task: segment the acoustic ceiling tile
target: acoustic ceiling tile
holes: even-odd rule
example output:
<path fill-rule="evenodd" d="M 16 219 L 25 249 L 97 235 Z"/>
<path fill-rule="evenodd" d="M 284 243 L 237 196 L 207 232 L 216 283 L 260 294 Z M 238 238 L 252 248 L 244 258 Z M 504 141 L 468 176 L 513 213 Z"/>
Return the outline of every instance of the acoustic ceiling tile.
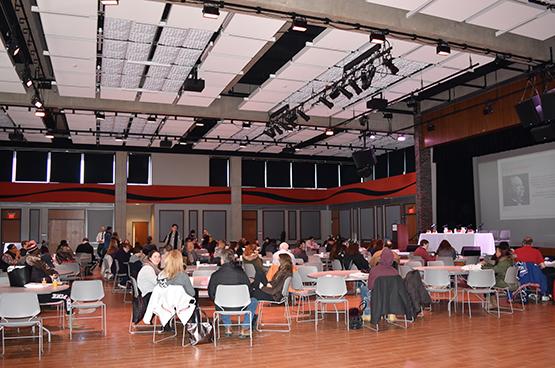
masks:
<path fill-rule="evenodd" d="M 144 102 L 161 103 L 172 104 L 175 99 L 177 95 L 175 93 L 157 92 L 153 92 L 143 91 L 141 95 L 140 101 Z"/>
<path fill-rule="evenodd" d="M 441 0 L 435 0 L 421 11 L 421 13 L 434 16 L 448 19 L 460 22 L 479 12 L 481 10 L 495 3 L 498 0 L 467 0 L 463 1 Z"/>
<path fill-rule="evenodd" d="M 141 23 L 156 24 L 160 22 L 165 5 L 163 2 L 152 1 L 148 0 L 119 0 L 119 4 L 116 6 L 105 6 L 105 17 L 126 19 Z M 88 1 L 93 3 L 93 1 Z"/>
<path fill-rule="evenodd" d="M 293 58 L 293 62 L 302 64 L 311 65 L 315 65 L 319 66 L 328 67 L 333 66 L 349 54 L 343 51 L 322 49 L 315 47 L 305 47 L 297 54 Z"/>
<path fill-rule="evenodd" d="M 219 18 L 213 19 L 203 17 L 202 11 L 202 7 L 195 7 L 187 6 L 175 3 L 172 7 L 166 24 L 171 27 L 177 27 L 181 28 L 185 25 L 189 28 L 193 28 L 202 30 L 206 30 L 214 32 L 218 30 L 222 24 L 228 13 L 225 11 L 220 10 Z"/>
<path fill-rule="evenodd" d="M 286 22 L 284 20 L 267 17 L 250 15 L 238 13 L 234 13 L 232 18 L 225 28 L 225 32 L 229 34 L 238 36 L 268 40 L 276 34 Z"/>
<path fill-rule="evenodd" d="M 555 36 L 555 13 L 550 12 L 528 23 L 517 28 L 510 32 L 524 36 L 529 37 L 543 41 Z"/>
<path fill-rule="evenodd" d="M 536 7 L 515 1 L 503 1 L 496 6 L 481 14 L 469 20 L 468 23 L 469 23 L 499 30 L 505 30 L 513 27 L 541 13 L 543 11 Z"/>

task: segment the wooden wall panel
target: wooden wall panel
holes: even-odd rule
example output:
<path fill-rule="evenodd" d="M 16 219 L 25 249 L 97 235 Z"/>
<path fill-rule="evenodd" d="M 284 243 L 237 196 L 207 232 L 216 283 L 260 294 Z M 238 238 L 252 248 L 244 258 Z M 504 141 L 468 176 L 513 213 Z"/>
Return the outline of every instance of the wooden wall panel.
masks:
<path fill-rule="evenodd" d="M 527 84 L 527 80 L 520 80 L 493 89 L 479 95 L 471 97 L 436 110 L 422 113 L 422 130 L 425 148 L 441 144 L 495 131 L 519 124 L 519 119 L 514 106 L 520 102 Z M 483 114 L 484 108 L 488 103 L 492 103 L 493 111 L 487 115 Z M 527 89 L 525 98 L 531 97 L 531 88 Z M 433 125 L 434 129 L 428 132 L 428 125 Z M 538 81 L 537 85 L 538 91 L 543 89 Z M 555 83 L 551 83 L 550 88 L 554 87 Z"/>

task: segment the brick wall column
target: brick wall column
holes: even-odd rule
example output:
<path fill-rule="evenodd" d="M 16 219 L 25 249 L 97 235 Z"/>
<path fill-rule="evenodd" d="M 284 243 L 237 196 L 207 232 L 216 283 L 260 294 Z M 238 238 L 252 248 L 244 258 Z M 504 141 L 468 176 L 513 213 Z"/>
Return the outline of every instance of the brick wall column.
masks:
<path fill-rule="evenodd" d="M 419 125 L 421 121 L 420 106 L 420 102 L 417 102 L 415 120 L 415 147 L 414 145 L 417 180 L 416 178 L 416 201 L 417 223 L 417 231 L 420 232 L 426 231 L 433 222 L 432 197 L 432 173 L 431 148 L 424 148 L 424 137 L 422 133 L 423 127 Z"/>

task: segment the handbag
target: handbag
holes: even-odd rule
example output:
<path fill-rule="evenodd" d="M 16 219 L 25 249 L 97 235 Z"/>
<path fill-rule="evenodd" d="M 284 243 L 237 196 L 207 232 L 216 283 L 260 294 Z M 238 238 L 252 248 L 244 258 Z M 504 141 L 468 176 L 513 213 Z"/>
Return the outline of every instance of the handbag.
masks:
<path fill-rule="evenodd" d="M 202 313 L 207 321 L 203 322 L 200 309 L 198 306 L 196 306 L 192 316 L 188 323 L 186 323 L 185 328 L 187 332 L 190 345 L 195 346 L 195 345 L 211 343 L 213 342 L 213 327 L 209 321 L 205 313 L 203 311 Z"/>
<path fill-rule="evenodd" d="M 355 330 L 358 329 L 362 328 L 362 323 L 361 312 L 359 308 L 350 308 L 348 312 L 349 320 L 349 329 Z"/>
<path fill-rule="evenodd" d="M 25 266 L 12 266 L 8 268 L 8 274 L 9 282 L 11 287 L 24 287 L 24 285 L 30 282 L 30 274 L 29 269 Z"/>

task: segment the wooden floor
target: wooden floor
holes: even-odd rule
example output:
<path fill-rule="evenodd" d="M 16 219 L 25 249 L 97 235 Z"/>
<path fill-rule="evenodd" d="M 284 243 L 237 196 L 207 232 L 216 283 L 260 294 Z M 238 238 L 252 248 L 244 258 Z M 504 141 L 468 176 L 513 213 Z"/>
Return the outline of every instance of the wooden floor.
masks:
<path fill-rule="evenodd" d="M 0 361 L 1 367 L 121 367 L 135 365 L 142 367 L 238 367 L 243 368 L 308 366 L 313 367 L 408 367 L 543 367 L 554 366 L 553 349 L 555 345 L 555 308 L 551 303 L 526 306 L 528 310 L 511 315 L 502 315 L 501 319 L 488 315 L 474 306 L 472 319 L 458 312 L 449 319 L 445 304 L 434 305 L 434 311 L 419 319 L 406 330 L 390 326 L 379 333 L 366 329 L 346 332 L 344 322 L 335 322 L 335 316 L 329 315 L 316 332 L 312 323 L 293 323 L 292 333 L 255 333 L 253 348 L 249 347 L 248 340 L 241 340 L 236 337 L 223 338 L 216 349 L 212 344 L 195 347 L 180 347 L 180 339 L 169 340 L 156 345 L 151 344 L 151 335 L 129 335 L 127 331 L 131 305 L 122 303 L 122 294 L 114 295 L 106 288 L 108 309 L 108 336 L 100 336 L 98 322 L 87 321 L 82 330 L 70 342 L 67 331 L 59 331 L 53 319 L 45 322 L 54 333 L 51 344 L 45 343 L 45 352 L 42 360 L 38 361 L 36 341 L 28 340 L 6 341 L 6 355 Z M 271 312 L 273 318 L 283 312 L 282 308 L 273 307 Z M 358 304 L 358 298 L 352 296 L 351 305 Z"/>

